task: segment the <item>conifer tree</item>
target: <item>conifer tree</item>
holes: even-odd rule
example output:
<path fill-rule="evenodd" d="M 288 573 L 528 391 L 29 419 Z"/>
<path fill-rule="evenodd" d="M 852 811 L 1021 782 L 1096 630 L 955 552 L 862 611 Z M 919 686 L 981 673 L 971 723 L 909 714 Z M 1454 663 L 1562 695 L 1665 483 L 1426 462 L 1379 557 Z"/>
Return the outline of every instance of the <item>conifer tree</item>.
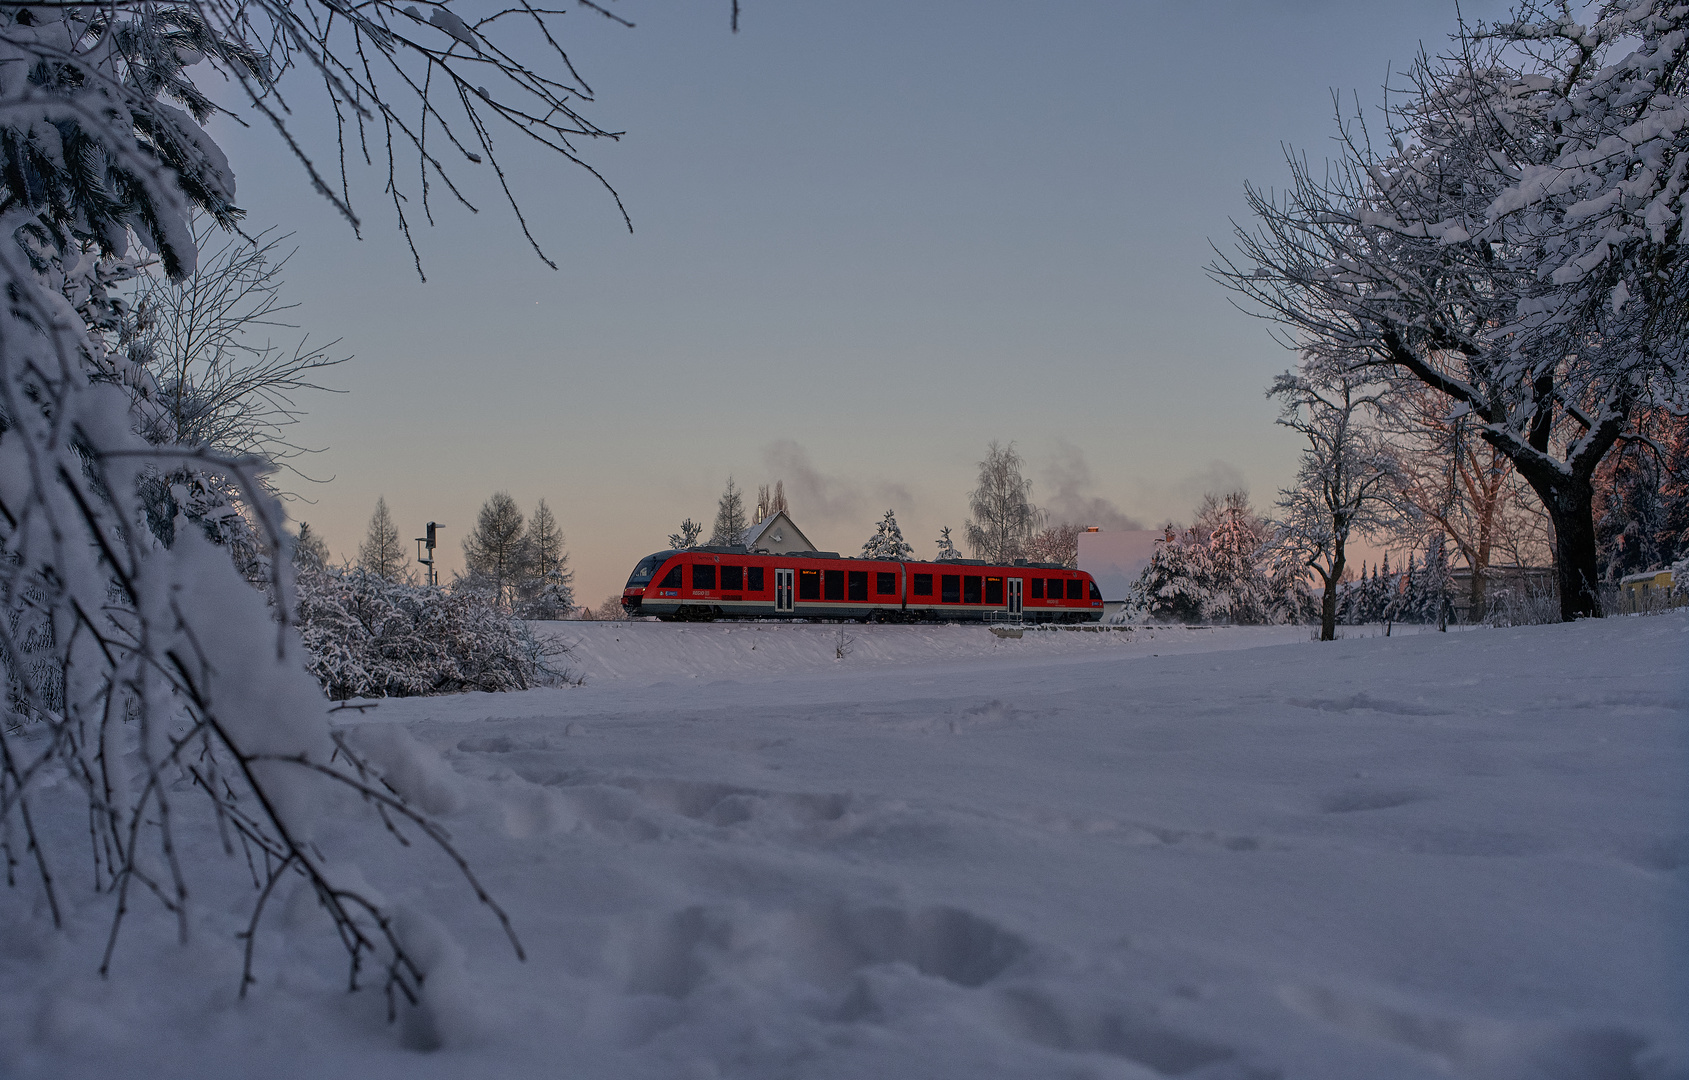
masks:
<path fill-rule="evenodd" d="M 897 560 L 908 559 L 913 553 L 913 547 L 906 542 L 896 521 L 893 510 L 888 509 L 878 525 L 875 534 L 862 546 L 862 555 L 866 558 Z"/>
<path fill-rule="evenodd" d="M 939 549 L 936 561 L 955 561 L 962 558 L 960 551 L 955 547 L 951 535 L 951 529 L 947 526 L 942 528 L 940 538 L 935 542 Z"/>
<path fill-rule="evenodd" d="M 678 532 L 667 537 L 669 548 L 675 550 L 685 550 L 696 546 L 702 531 L 702 526 L 687 517 L 682 523 Z"/>
<path fill-rule="evenodd" d="M 748 525 L 741 492 L 730 475 L 718 504 L 718 509 L 709 543 L 712 546 L 730 546 L 739 543 Z"/>
<path fill-rule="evenodd" d="M 327 565 L 331 557 L 327 544 L 307 522 L 301 521 L 298 535 L 294 543 L 293 558 L 296 567 L 311 569 L 321 569 Z"/>
<path fill-rule="evenodd" d="M 1444 533 L 1433 533 L 1428 541 L 1423 566 L 1423 580 L 1422 593 L 1426 607 L 1424 621 L 1436 623 L 1440 629 L 1445 629 L 1451 610 L 1452 581 L 1449 572 L 1449 554 Z"/>
<path fill-rule="evenodd" d="M 568 566 L 568 555 L 563 534 L 545 500 L 541 498 L 529 522 L 525 539 L 528 559 L 523 578 L 518 587 L 522 618 L 538 620 L 564 619 L 574 609 L 573 572 Z"/>
<path fill-rule="evenodd" d="M 407 565 L 407 557 L 383 496 L 379 497 L 364 540 L 359 549 L 358 567 L 366 572 L 389 581 L 408 581 L 411 577 Z"/>
<path fill-rule="evenodd" d="M 466 572 L 460 580 L 461 586 L 491 594 L 498 605 L 507 608 L 512 606 L 516 584 L 525 576 L 530 559 L 523 513 L 507 492 L 497 492 L 487 500 L 478 514 L 477 523 L 463 542 Z"/>

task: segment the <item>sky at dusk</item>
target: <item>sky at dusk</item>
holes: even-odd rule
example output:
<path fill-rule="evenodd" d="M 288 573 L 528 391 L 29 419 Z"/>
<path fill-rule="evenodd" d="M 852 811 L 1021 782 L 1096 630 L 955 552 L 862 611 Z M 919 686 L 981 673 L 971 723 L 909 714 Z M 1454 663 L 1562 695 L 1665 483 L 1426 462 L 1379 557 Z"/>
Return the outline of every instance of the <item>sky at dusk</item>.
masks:
<path fill-rule="evenodd" d="M 293 513 L 324 535 L 336 557 L 353 557 L 379 495 L 408 540 L 430 519 L 444 523 L 443 576 L 461 565 L 460 542 L 488 494 L 507 489 L 526 510 L 544 497 L 566 531 L 580 601 L 596 605 L 687 516 L 708 524 L 729 474 L 745 489 L 783 479 L 796 521 L 820 547 L 854 553 L 892 507 L 921 558 L 945 524 L 960 531 L 975 470 L 989 440 L 1013 441 L 1026 460 L 1035 502 L 1059 516 L 1109 528 L 1187 518 L 1204 491 L 1246 486 L 1262 507 L 1292 478 L 1298 446 L 1263 389 L 1293 359 L 1204 276 L 1211 241 L 1226 246 L 1245 182 L 1281 183 L 1285 145 L 1327 155 L 1335 90 L 1369 108 L 1421 45 L 1440 48 L 1457 15 L 1450 0 L 1393 2 L 839 2 L 744 0 L 740 34 L 729 33 L 727 0 L 618 0 L 633 30 L 578 9 L 561 20 L 571 58 L 598 96 L 590 118 L 625 137 L 580 147 L 622 197 L 635 226 L 629 234 L 610 195 L 580 168 L 502 137 L 514 188 L 555 272 L 533 255 L 486 167 L 458 169 L 479 214 L 436 200 L 436 226 L 417 231 L 427 283 L 420 281 L 381 190 L 386 166 L 352 175 L 362 239 L 307 184 L 271 134 L 222 122 L 211 128 L 234 162 L 250 229 L 279 224 L 295 232 L 287 292 L 302 328 L 355 357 L 329 380 L 343 394 L 310 396 L 294 440 L 323 450 L 301 464 L 319 483 L 289 478 Z M 334 132 L 306 127 L 300 133 L 326 165 Z M 1465 4 L 1468 19 L 1500 15 L 1502 4 Z"/>

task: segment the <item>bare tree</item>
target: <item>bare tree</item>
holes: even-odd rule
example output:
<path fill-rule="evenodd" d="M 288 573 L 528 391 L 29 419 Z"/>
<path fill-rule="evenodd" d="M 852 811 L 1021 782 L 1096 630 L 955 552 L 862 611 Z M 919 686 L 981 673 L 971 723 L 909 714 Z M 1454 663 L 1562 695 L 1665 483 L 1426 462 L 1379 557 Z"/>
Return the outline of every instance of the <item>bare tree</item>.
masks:
<path fill-rule="evenodd" d="M 307 451 L 286 438 L 285 431 L 303 415 L 296 399 L 303 392 L 328 390 L 317 381 L 323 372 L 349 359 L 330 353 L 336 343 L 313 347 L 303 334 L 290 349 L 273 343 L 267 335 L 279 330 L 295 330 L 285 315 L 297 306 L 282 302 L 282 274 L 293 252 L 280 250 L 287 237 L 218 236 L 213 220 L 202 215 L 194 220 L 194 245 L 204 253 L 193 273 L 178 281 L 161 274 L 141 274 L 133 298 L 133 317 L 124 335 L 129 357 L 149 367 L 156 381 L 158 407 L 151 411 L 144 434 L 154 441 L 210 447 L 224 454 L 254 454 L 283 466 Z"/>
<path fill-rule="evenodd" d="M 994 562 L 1007 562 L 1022 556 L 1026 544 L 1038 524 L 1039 516 L 1030 499 L 1032 483 L 1022 475 L 1023 462 L 1011 443 L 1006 448 L 994 440 L 989 443 L 987 457 L 979 463 L 978 482 L 969 499 L 971 517 L 964 525 L 965 540 L 975 556 Z"/>
<path fill-rule="evenodd" d="M 1451 416 L 1446 397 L 1414 380 L 1399 380 L 1383 420 L 1401 498 L 1413 511 L 1410 541 L 1417 544 L 1428 530 L 1445 535 L 1472 573 L 1467 596 L 1470 611 L 1485 611 L 1485 592 L 1492 564 L 1498 559 L 1521 566 L 1552 555 L 1544 514 L 1505 453 L 1482 439 L 1476 418 L 1468 412 Z"/>
<path fill-rule="evenodd" d="M 359 547 L 358 567 L 368 573 L 388 581 L 409 581 L 408 556 L 383 497 L 379 497 L 366 532 L 366 538 Z"/>
<path fill-rule="evenodd" d="M 415 214 L 429 218 L 440 193 L 466 203 L 462 173 L 488 171 L 527 230 L 494 144 L 497 132 L 513 132 L 584 168 L 574 141 L 612 136 L 575 110 L 592 96 L 554 34 L 561 10 L 490 5 L 484 18 L 433 0 L 344 4 L 326 0 L 113 0 L 105 4 L 49 3 L 0 7 L 0 167 L 6 228 L 0 238 L 0 480 L 0 643 L 8 689 L 0 732 L 0 849 L 11 877 L 33 872 L 48 914 L 59 923 L 68 891 L 88 892 L 113 913 L 101 972 L 109 971 L 126 913 L 144 893 L 175 917 L 184 941 L 196 925 L 186 885 L 207 848 L 178 842 L 184 820 L 220 839 L 229 871 L 253 878 L 240 991 L 253 983 L 253 952 L 269 902 L 297 880 L 314 894 L 347 952 L 353 988 L 373 969 L 392 1006 L 421 999 L 432 948 L 408 937 L 403 918 L 345 862 L 347 850 L 314 824 L 316 814 L 347 790 L 402 844 L 420 835 L 450 856 L 482 902 L 493 904 L 441 828 L 398 794 L 404 785 L 328 723 L 321 691 L 304 671 L 287 559 L 265 565 L 271 607 L 196 530 L 160 531 L 141 490 L 146 481 L 187 468 L 230 492 L 266 550 L 286 550 L 285 512 L 262 481 L 265 460 L 141 437 L 163 400 L 150 371 L 114 346 L 124 315 L 112 288 L 133 274 L 132 250 L 180 280 L 199 264 L 191 209 L 232 230 L 239 222 L 234 170 L 204 126 L 217 113 L 240 113 L 274 129 L 312 187 L 358 228 L 347 179 L 361 161 L 380 170 L 406 240 Z M 321 169 L 305 134 L 332 115 L 339 169 Z M 92 873 L 69 873 L 65 838 L 80 835 Z M 200 86 L 221 80 L 215 102 Z"/>
<path fill-rule="evenodd" d="M 1078 538 L 1085 528 L 1073 522 L 1061 521 L 1046 526 L 1033 534 L 1025 546 L 1025 556 L 1032 560 L 1058 563 L 1069 568 L 1077 568 Z"/>
<path fill-rule="evenodd" d="M 730 475 L 720 500 L 709 543 L 713 546 L 728 546 L 737 544 L 748 526 L 741 493 Z"/>
<path fill-rule="evenodd" d="M 1258 305 L 1255 310 L 1289 328 L 1296 346 L 1417 379 L 1476 420 L 1480 437 L 1508 458 L 1537 495 L 1552 521 L 1562 618 L 1599 614 L 1596 538 L 1592 513 L 1594 472 L 1644 404 L 1682 400 L 1685 351 L 1689 346 L 1689 255 L 1675 193 L 1689 144 L 1689 127 L 1646 121 L 1680 107 L 1689 83 L 1689 8 L 1663 1 L 1598 5 L 1594 24 L 1579 26 L 1562 7 L 1528 0 L 1508 24 L 1459 30 L 1451 57 L 1419 60 L 1402 92 L 1389 101 L 1390 147 L 1376 150 L 1359 118 L 1341 126 L 1342 157 L 1320 174 L 1292 156 L 1290 189 L 1281 197 L 1250 187 L 1246 195 L 1260 227 L 1237 232 L 1239 255 L 1212 265 L 1213 276 Z"/>
<path fill-rule="evenodd" d="M 518 588 L 524 618 L 549 620 L 565 618 L 574 608 L 573 571 L 569 568 L 563 533 L 544 499 L 540 499 L 529 522 L 526 537 L 528 561 L 523 579 Z"/>
<path fill-rule="evenodd" d="M 765 484 L 759 486 L 754 520 L 751 524 L 757 524 L 779 513 L 788 511 L 788 506 L 783 489 L 783 480 L 777 480 L 771 490 L 769 485 Z"/>
<path fill-rule="evenodd" d="M 1295 486 L 1281 492 L 1281 541 L 1319 578 L 1323 588 L 1321 602 L 1321 640 L 1334 640 L 1338 612 L 1338 591 L 1346 569 L 1346 547 L 1351 536 L 1380 530 L 1394 523 L 1396 486 L 1393 455 L 1382 443 L 1372 424 L 1389 390 L 1378 383 L 1368 386 L 1347 370 L 1324 372 L 1306 367 L 1302 372 L 1284 372 L 1272 384 L 1268 395 L 1280 398 L 1283 407 L 1278 422 L 1306 438 Z"/>

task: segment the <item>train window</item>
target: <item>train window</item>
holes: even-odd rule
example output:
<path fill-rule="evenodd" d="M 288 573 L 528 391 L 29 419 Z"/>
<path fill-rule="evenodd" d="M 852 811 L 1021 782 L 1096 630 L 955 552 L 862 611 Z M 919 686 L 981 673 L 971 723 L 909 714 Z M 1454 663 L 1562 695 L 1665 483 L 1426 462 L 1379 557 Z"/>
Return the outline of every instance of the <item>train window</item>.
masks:
<path fill-rule="evenodd" d="M 820 600 L 820 570 L 801 569 L 798 573 L 798 600 Z"/>
<path fill-rule="evenodd" d="M 627 583 L 628 588 L 642 587 L 647 585 L 665 560 L 665 555 L 657 554 L 647 557 L 639 562 L 633 571 Z"/>
<path fill-rule="evenodd" d="M 764 568 L 756 566 L 746 567 L 746 587 L 747 591 L 759 592 L 764 590 Z"/>
<path fill-rule="evenodd" d="M 912 574 L 911 581 L 911 591 L 914 596 L 933 596 L 933 574 Z"/>
<path fill-rule="evenodd" d="M 1056 578 L 1049 578 L 1047 588 L 1047 598 L 1051 600 L 1061 600 L 1063 596 L 1064 585 L 1062 579 Z"/>
<path fill-rule="evenodd" d="M 1099 588 L 1093 580 L 1089 587 L 1090 600 L 1097 601 L 1103 599 Z"/>
<path fill-rule="evenodd" d="M 720 570 L 720 588 L 724 591 L 743 591 L 743 567 L 735 565 L 721 565 Z"/>
<path fill-rule="evenodd" d="M 1085 582 L 1079 579 L 1068 579 L 1066 587 L 1066 598 L 1072 600 L 1079 600 L 1084 599 L 1085 593 Z"/>
<path fill-rule="evenodd" d="M 984 602 L 988 605 L 1000 605 L 1004 603 L 1004 588 L 1003 579 L 999 577 L 985 577 Z"/>
<path fill-rule="evenodd" d="M 941 603 L 959 603 L 961 599 L 961 577 L 957 575 L 941 575 Z"/>
<path fill-rule="evenodd" d="M 962 602 L 968 604 L 979 604 L 981 600 L 981 577 L 974 575 L 965 575 L 963 581 Z"/>
<path fill-rule="evenodd" d="M 881 595 L 895 594 L 897 590 L 897 573 L 877 572 L 876 592 Z"/>
<path fill-rule="evenodd" d="M 1044 588 L 1045 582 L 1043 578 L 1031 578 L 1029 581 L 1029 597 L 1032 599 L 1043 599 L 1045 595 Z"/>
<path fill-rule="evenodd" d="M 842 601 L 844 597 L 844 586 L 845 570 L 824 570 L 824 599 L 831 601 Z"/>
<path fill-rule="evenodd" d="M 716 586 L 716 565 L 695 564 L 692 569 L 692 589 L 697 590 L 713 590 Z"/>
<path fill-rule="evenodd" d="M 866 601 L 868 597 L 868 571 L 848 571 L 848 600 L 853 601 Z"/>
<path fill-rule="evenodd" d="M 678 589 L 682 587 L 682 564 L 677 564 L 672 567 L 659 584 L 659 588 L 672 589 Z"/>

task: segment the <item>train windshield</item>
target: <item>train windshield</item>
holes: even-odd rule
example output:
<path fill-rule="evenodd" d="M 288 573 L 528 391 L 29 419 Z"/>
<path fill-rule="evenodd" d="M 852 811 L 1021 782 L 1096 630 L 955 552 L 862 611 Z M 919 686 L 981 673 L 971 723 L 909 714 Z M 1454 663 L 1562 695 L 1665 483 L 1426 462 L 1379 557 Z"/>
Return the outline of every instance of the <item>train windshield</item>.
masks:
<path fill-rule="evenodd" d="M 648 585 L 659 567 L 666 561 L 670 553 L 664 552 L 649 556 L 638 563 L 627 582 L 627 588 L 642 587 Z"/>

